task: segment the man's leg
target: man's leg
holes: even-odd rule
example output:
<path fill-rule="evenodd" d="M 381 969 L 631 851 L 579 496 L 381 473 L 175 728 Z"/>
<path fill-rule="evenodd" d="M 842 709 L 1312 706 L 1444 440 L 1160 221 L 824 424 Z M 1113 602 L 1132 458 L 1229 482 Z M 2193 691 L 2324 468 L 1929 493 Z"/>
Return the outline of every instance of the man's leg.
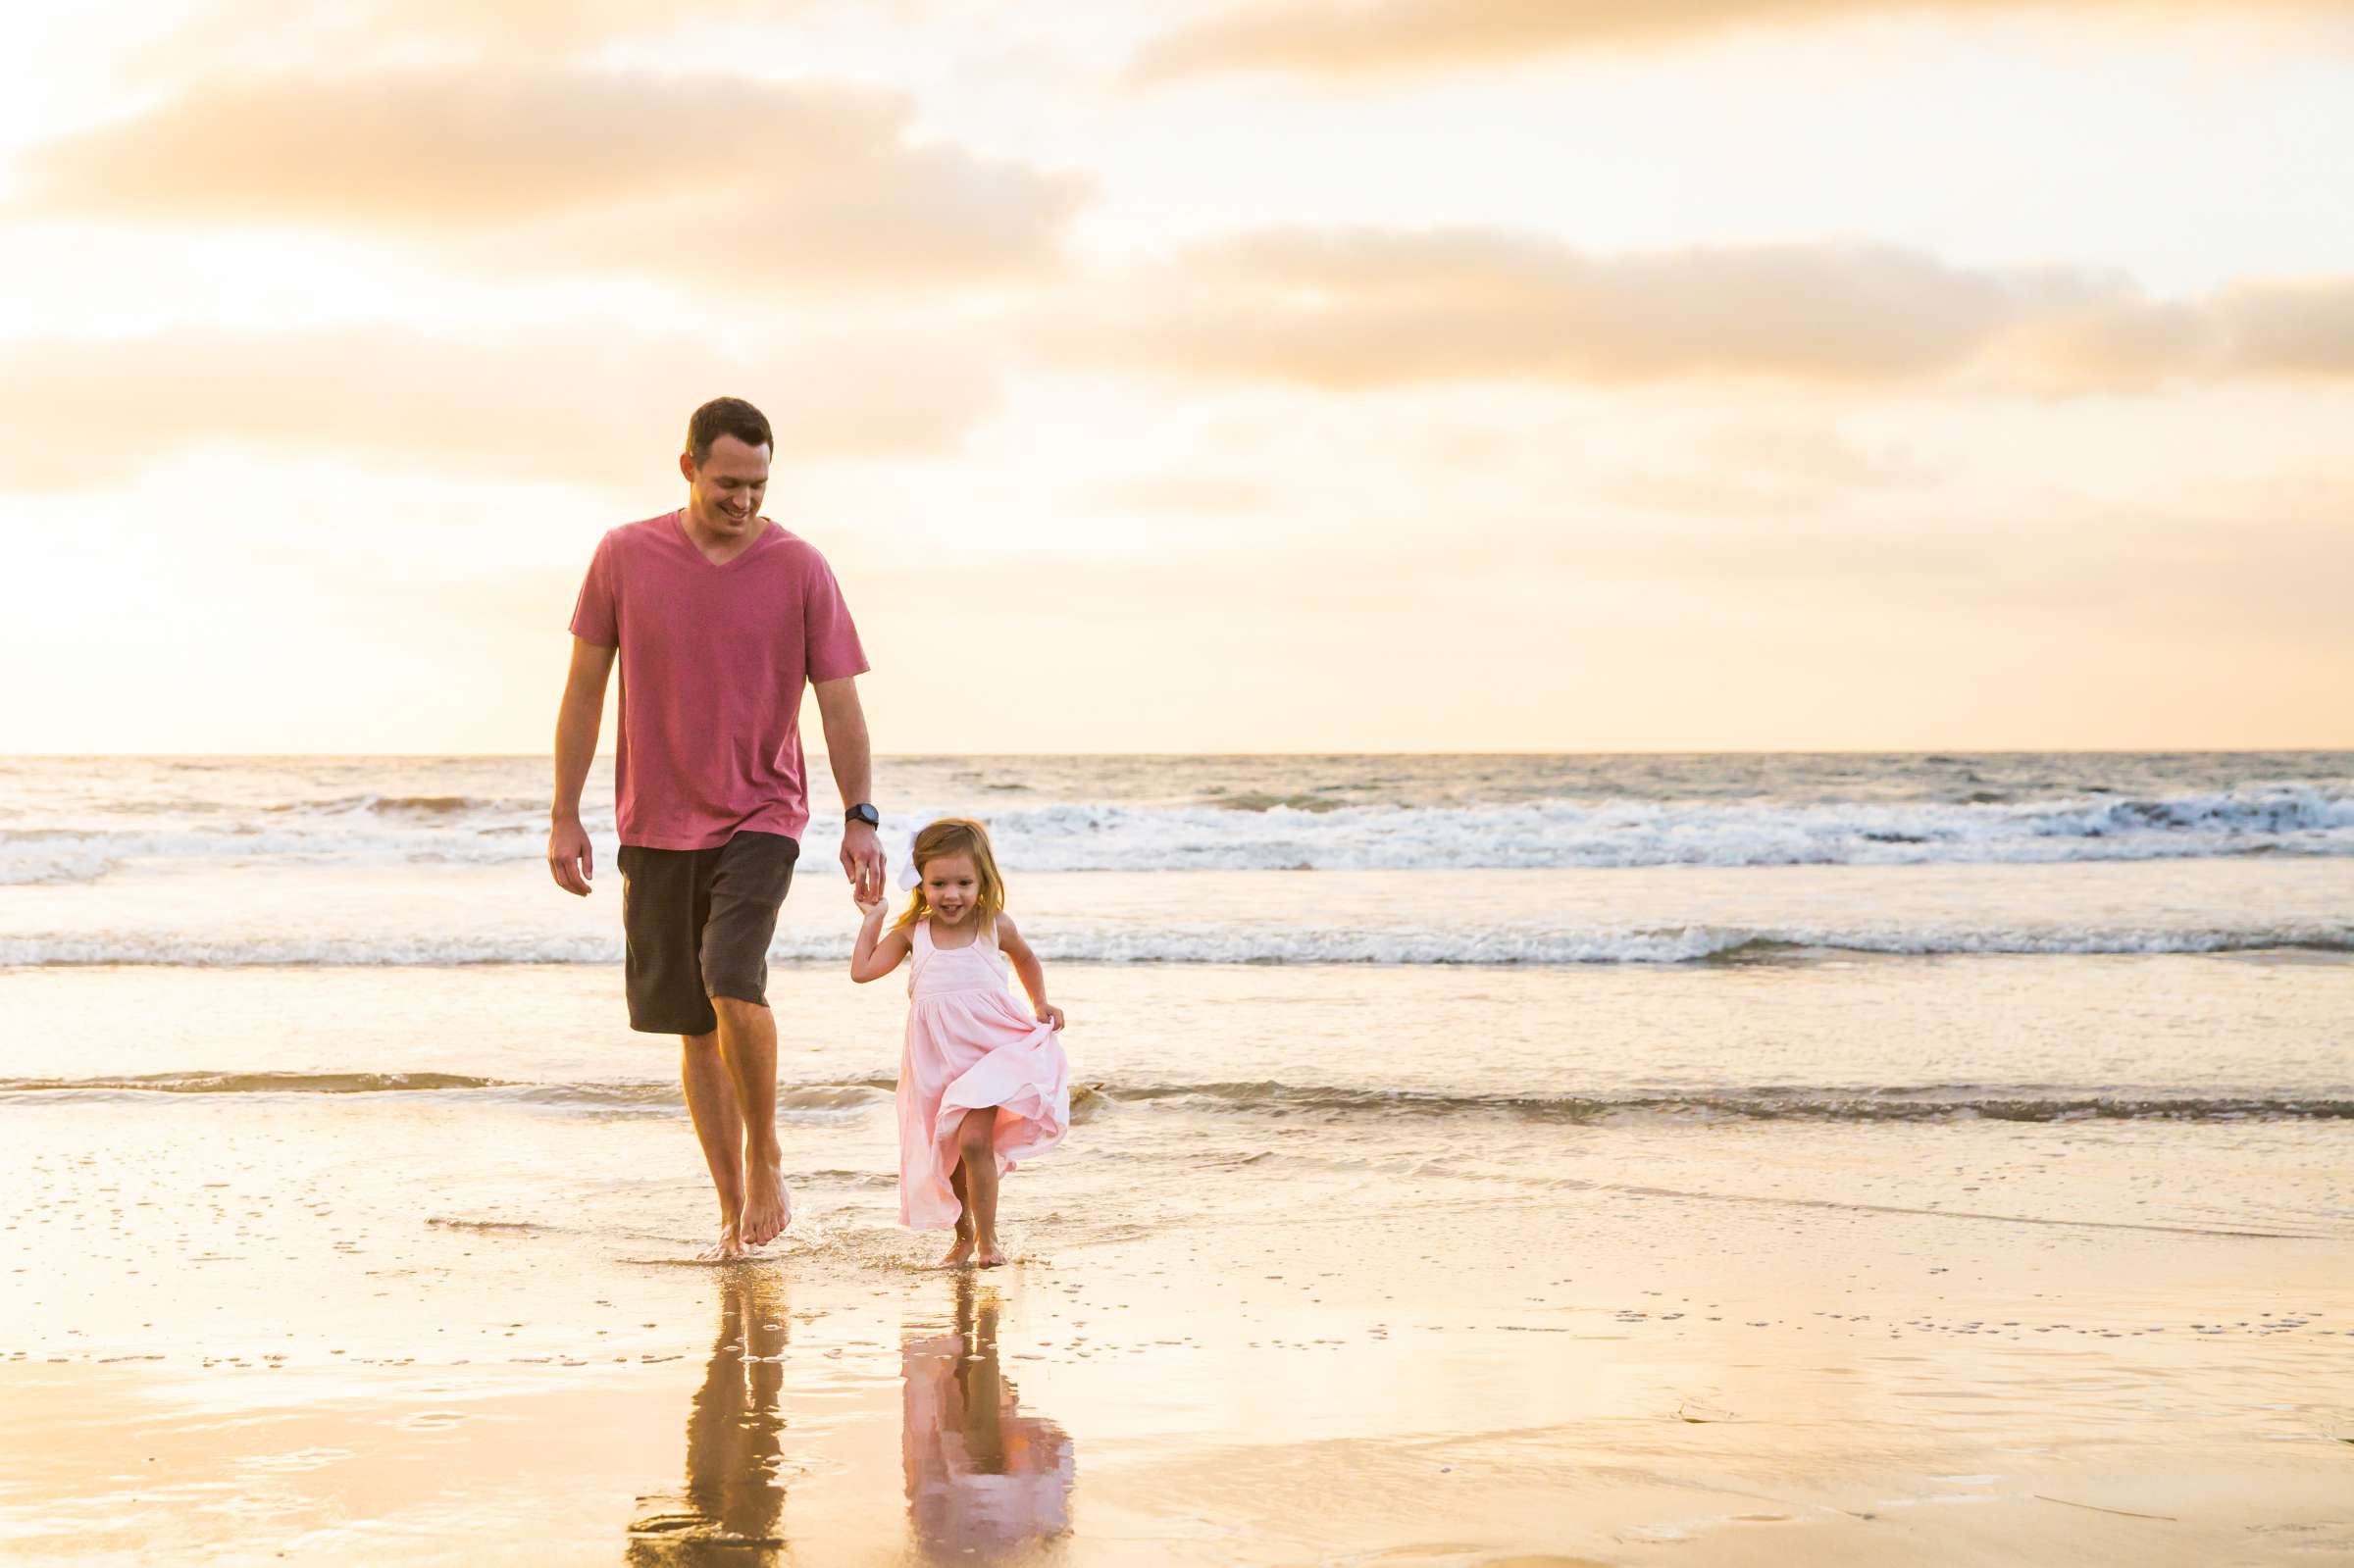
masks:
<path fill-rule="evenodd" d="M 741 1239 L 745 1247 L 761 1246 L 782 1234 L 791 1219 L 781 1174 L 781 1150 L 776 1134 L 776 1035 L 773 1015 L 767 1006 L 733 997 L 715 995 L 711 1001 L 719 1019 L 718 1049 L 741 1120 L 742 1153 Z"/>
<path fill-rule="evenodd" d="M 742 1117 L 719 1048 L 716 1016 L 705 996 L 700 950 L 709 912 L 708 883 L 716 852 L 659 850 L 624 844 L 619 852 L 627 943 L 625 974 L 632 1027 L 640 1032 L 677 1035 L 682 1040 L 682 1081 L 690 1112 L 723 1215 L 718 1241 L 701 1255 L 709 1260 L 742 1256 L 741 1218 L 743 1192 Z"/>
<path fill-rule="evenodd" d="M 718 1031 L 683 1037 L 682 1079 L 689 1110 L 716 1191 L 722 1217 L 719 1241 L 702 1255 L 708 1260 L 742 1257 L 745 1245 L 741 1222 L 744 1195 L 743 1124 L 735 1087 L 722 1054 Z"/>
<path fill-rule="evenodd" d="M 742 1121 L 743 1185 L 740 1222 L 742 1242 L 747 1247 L 761 1246 L 782 1234 L 790 1222 L 776 1128 L 776 1026 L 766 999 L 767 952 L 798 851 L 795 840 L 782 835 L 742 831 L 717 852 L 708 890 L 709 914 L 701 934 L 700 962 L 702 986 L 716 1015 L 718 1047 Z"/>

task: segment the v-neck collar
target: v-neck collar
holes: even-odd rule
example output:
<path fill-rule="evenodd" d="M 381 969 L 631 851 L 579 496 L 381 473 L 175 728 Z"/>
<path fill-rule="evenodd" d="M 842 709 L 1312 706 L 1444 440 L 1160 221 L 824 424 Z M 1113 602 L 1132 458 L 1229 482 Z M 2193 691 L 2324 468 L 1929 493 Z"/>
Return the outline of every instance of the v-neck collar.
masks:
<path fill-rule="evenodd" d="M 762 529 L 742 549 L 724 561 L 714 561 L 705 553 L 686 527 L 683 507 L 670 514 L 669 525 L 672 535 L 705 568 L 714 571 L 726 571 L 734 569 L 749 557 L 759 552 L 783 532 L 781 527 L 769 519 L 761 518 Z"/>

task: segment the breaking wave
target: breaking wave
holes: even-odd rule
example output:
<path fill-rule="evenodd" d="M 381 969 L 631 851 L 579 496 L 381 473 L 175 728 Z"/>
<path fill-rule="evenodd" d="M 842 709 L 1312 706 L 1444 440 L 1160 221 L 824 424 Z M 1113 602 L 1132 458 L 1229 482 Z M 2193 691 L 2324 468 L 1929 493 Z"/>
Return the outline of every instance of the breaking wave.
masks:
<path fill-rule="evenodd" d="M 242 1073 L 180 1072 L 139 1076 L 76 1079 L 0 1078 L 0 1093 L 53 1092 L 97 1093 L 114 1092 L 179 1094 L 293 1093 L 330 1094 L 435 1091 L 517 1087 L 502 1080 L 434 1072 L 351 1073 L 246 1072 Z"/>
<path fill-rule="evenodd" d="M 1840 952 L 1898 956 L 2205 954 L 2282 949 L 2354 953 L 2354 922 L 2269 923 L 2240 926 L 1687 926 L 1658 929 L 1488 927 L 1323 928 L 1200 922 L 1151 927 L 1075 924 L 1040 934 L 1035 943 L 1044 959 L 1059 962 L 1296 965 L 1469 965 L 1545 966 L 1774 961 Z M 31 935 L 0 937 L 0 967 L 94 966 L 268 968 L 273 967 L 454 967 L 486 965 L 618 964 L 624 955 L 621 936 L 431 935 L 344 936 L 305 935 L 217 936 L 167 933 Z M 841 963 L 849 955 L 846 932 L 782 932 L 769 952 L 773 963 Z"/>
<path fill-rule="evenodd" d="M 1882 1123 L 1963 1120 L 2230 1122 L 2354 1120 L 2354 1098 L 2331 1095 L 2231 1094 L 2038 1085 L 1945 1085 L 1856 1087 L 1738 1086 L 1658 1092 L 1525 1094 L 1453 1092 L 1257 1081 L 1176 1083 L 1112 1081 L 1074 1087 L 1074 1105 L 1087 1117 L 1129 1110 L 1260 1115 L 1281 1118 L 1359 1117 L 1372 1114 L 1434 1118 L 1490 1117 L 1523 1122 L 1575 1124 L 1636 1118 Z M 0 1093 L 15 1098 L 217 1094 L 436 1093 L 460 1098 L 606 1112 L 635 1110 L 685 1113 L 676 1082 L 535 1084 L 441 1073 L 179 1073 L 126 1078 L 0 1079 Z M 780 1108 L 788 1116 L 826 1118 L 880 1110 L 892 1100 L 893 1080 L 877 1078 L 780 1086 Z"/>
<path fill-rule="evenodd" d="M 1899 803 L 1544 799 L 1482 805 L 1336 805 L 1307 796 L 1243 795 L 1218 804 L 1032 804 L 987 813 L 1003 863 L 1026 872 L 1225 870 L 1442 870 L 1686 866 L 1883 865 L 2146 860 L 2266 854 L 2354 856 L 2354 796 L 2309 784 L 2279 784 L 2141 799 L 2092 795 Z M 537 859 L 544 836 L 544 802 L 461 795 L 366 795 L 240 813 L 156 830 L 0 830 L 0 885 L 91 880 L 130 861 L 210 859 L 507 865 Z M 914 804 L 894 817 L 910 824 L 968 803 Z M 611 843 L 610 821 L 590 824 L 602 846 Z"/>

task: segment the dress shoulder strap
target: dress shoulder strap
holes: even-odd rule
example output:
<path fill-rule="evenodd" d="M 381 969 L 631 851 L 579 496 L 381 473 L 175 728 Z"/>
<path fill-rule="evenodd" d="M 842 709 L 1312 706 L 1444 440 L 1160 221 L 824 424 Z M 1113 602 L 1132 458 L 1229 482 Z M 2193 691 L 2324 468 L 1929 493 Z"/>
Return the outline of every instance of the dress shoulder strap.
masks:
<path fill-rule="evenodd" d="M 909 956 L 906 972 L 906 986 L 910 998 L 914 996 L 921 976 L 935 953 L 930 937 L 928 920 L 919 920 L 911 927 Z"/>

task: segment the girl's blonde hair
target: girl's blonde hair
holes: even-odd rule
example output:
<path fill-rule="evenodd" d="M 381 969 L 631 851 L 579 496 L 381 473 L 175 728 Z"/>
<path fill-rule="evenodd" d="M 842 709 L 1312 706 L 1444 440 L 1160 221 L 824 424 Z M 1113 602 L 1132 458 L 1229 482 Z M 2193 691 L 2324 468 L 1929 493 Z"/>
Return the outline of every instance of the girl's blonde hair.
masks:
<path fill-rule="evenodd" d="M 977 928 L 995 919 L 1005 908 L 1005 891 L 985 826 L 971 819 L 949 818 L 935 821 L 919 831 L 914 839 L 911 858 L 920 878 L 928 861 L 958 853 L 970 858 L 975 868 L 978 886 L 975 911 Z M 893 931 L 907 931 L 932 913 L 925 890 L 919 882 L 909 905 L 894 924 Z"/>

